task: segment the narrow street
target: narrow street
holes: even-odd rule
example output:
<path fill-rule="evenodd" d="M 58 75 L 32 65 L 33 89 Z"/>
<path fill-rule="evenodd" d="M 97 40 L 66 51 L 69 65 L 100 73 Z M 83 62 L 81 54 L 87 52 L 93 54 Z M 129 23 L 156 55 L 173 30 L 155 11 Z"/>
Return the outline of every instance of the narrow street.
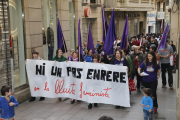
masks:
<path fill-rule="evenodd" d="M 130 97 L 131 97 L 131 108 L 115 109 L 113 105 L 100 104 L 99 103 L 97 108 L 93 108 L 89 110 L 87 107 L 89 103 L 83 102 L 75 102 L 74 104 L 70 104 L 70 99 L 63 99 L 63 101 L 59 103 L 55 103 L 57 99 L 52 99 L 48 98 L 47 97 L 45 101 L 41 102 L 38 101 L 39 97 L 35 102 L 29 103 L 28 101 L 24 103 L 19 105 L 20 106 L 16 108 L 16 112 L 15 119 L 18 120 L 99 120 L 97 119 L 104 115 L 112 117 L 115 120 L 143 120 L 143 115 L 142 108 L 140 105 L 141 100 L 143 96 L 143 93 L 133 92 L 132 93 Z M 159 104 L 158 113 L 154 115 L 154 120 L 176 120 L 176 105 L 175 90 L 170 90 L 169 87 L 165 88 L 161 88 L 162 84 L 161 83 L 161 77 L 158 82 L 158 87 L 157 91 L 158 99 L 158 106 Z M 174 76 L 174 89 L 175 87 L 175 73 Z"/>

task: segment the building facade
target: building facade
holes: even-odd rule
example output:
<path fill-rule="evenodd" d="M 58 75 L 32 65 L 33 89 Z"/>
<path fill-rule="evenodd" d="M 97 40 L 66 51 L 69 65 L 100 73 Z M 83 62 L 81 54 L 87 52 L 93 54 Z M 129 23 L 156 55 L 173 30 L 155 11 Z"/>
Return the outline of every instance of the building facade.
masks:
<path fill-rule="evenodd" d="M 128 28 L 129 32 L 129 37 L 135 36 L 139 34 L 144 34 L 148 33 L 147 29 L 147 12 L 150 11 L 154 11 L 155 9 L 155 1 L 153 0 L 116 0 L 108 1 L 110 0 L 105 0 L 105 6 L 106 16 L 110 21 L 110 16 L 112 12 L 112 11 L 114 7 L 115 12 L 116 28 L 117 36 L 122 37 L 123 30 L 124 26 L 122 26 L 125 22 L 127 14 L 129 19 L 128 23 L 129 27 Z"/>
<path fill-rule="evenodd" d="M 28 79 L 26 74 L 25 61 L 27 59 L 32 59 L 32 51 L 36 50 L 39 52 L 39 56 L 45 60 L 51 60 L 56 55 L 57 45 L 57 18 L 59 18 L 61 26 L 65 40 L 67 48 L 67 52 L 64 56 L 68 57 L 71 49 L 76 49 L 78 45 L 78 24 L 79 18 L 81 21 L 81 35 L 83 43 L 87 42 L 88 25 L 90 22 L 94 43 L 95 45 L 98 40 L 101 41 L 102 39 L 102 24 L 101 7 L 103 3 L 103 0 L 0 0 L 1 5 L 2 5 L 0 13 L 1 32 L 0 41 L 0 52 L 1 56 L 0 61 L 2 63 L 0 67 L 0 86 L 7 84 L 12 85 L 15 90 L 14 94 L 20 103 L 25 101 L 29 99 L 30 95 L 28 84 Z M 86 15 L 87 11 L 88 8 L 88 16 Z"/>

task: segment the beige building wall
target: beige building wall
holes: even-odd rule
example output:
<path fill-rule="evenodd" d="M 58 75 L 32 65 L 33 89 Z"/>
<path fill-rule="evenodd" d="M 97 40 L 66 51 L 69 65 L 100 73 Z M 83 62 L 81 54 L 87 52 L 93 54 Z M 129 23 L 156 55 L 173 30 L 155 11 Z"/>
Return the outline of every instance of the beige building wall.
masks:
<path fill-rule="evenodd" d="M 170 39 L 174 41 L 174 43 L 176 46 L 177 50 L 177 54 L 179 58 L 178 60 L 180 60 L 179 52 L 180 48 L 179 50 L 180 44 L 180 17 L 179 13 L 180 15 L 180 10 L 175 13 L 171 12 L 171 26 L 170 35 Z M 177 70 L 176 68 L 176 84 L 175 82 L 176 88 L 176 110 L 177 120 L 180 120 L 180 113 L 179 115 L 180 111 L 180 87 L 179 89 L 180 85 L 180 80 L 179 73 L 179 69 Z M 171 1 L 171 5 L 173 5 L 173 1 Z M 177 67 L 180 68 L 180 65 Z M 180 7 L 180 3 L 179 1 L 179 5 Z M 172 11 L 172 6 L 171 9 Z M 179 61 L 178 62 L 179 64 Z"/>
<path fill-rule="evenodd" d="M 129 34 L 131 37 L 135 35 L 134 30 L 134 25 L 135 19 L 136 19 L 138 23 L 137 26 L 137 34 L 141 34 L 139 33 L 140 27 L 140 22 L 143 22 L 143 26 L 142 30 L 143 28 L 143 33 L 146 34 L 145 32 L 146 26 L 146 12 L 139 12 L 141 11 L 132 12 L 134 11 L 130 12 L 130 11 L 127 13 L 135 13 L 137 12 L 141 15 L 138 17 L 128 17 L 128 19 L 130 22 L 128 23 L 130 27 L 129 29 L 130 33 Z M 116 17 L 115 18 L 117 24 L 116 25 L 116 33 L 117 37 L 122 37 L 122 35 L 124 28 L 126 18 L 122 17 L 124 18 L 120 18 Z M 109 23 L 111 18 L 109 17 L 112 15 L 112 11 L 106 11 L 106 17 L 109 25 Z M 124 11 L 115 11 L 115 17 L 118 13 L 118 15 L 120 14 L 124 14 Z"/>
<path fill-rule="evenodd" d="M 24 15 L 25 19 L 24 20 L 25 32 L 26 48 L 26 55 L 28 59 L 31 59 L 32 57 L 32 50 L 35 49 L 39 52 L 39 54 L 43 59 L 43 46 L 42 29 L 42 19 L 41 12 L 42 14 L 41 7 L 41 0 L 24 0 Z"/>
<path fill-rule="evenodd" d="M 57 11 L 58 17 L 60 21 L 62 30 L 64 37 L 65 41 L 66 39 L 67 52 L 68 50 L 67 55 L 65 54 L 66 57 L 68 57 L 70 53 L 70 48 L 71 50 L 70 45 L 70 33 L 69 18 L 69 1 L 67 0 L 57 0 Z"/>

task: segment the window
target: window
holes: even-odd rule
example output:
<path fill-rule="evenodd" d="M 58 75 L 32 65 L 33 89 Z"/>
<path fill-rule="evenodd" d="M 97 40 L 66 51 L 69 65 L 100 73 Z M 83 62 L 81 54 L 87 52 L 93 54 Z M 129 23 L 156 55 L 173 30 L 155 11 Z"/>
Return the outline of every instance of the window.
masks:
<path fill-rule="evenodd" d="M 10 20 L 10 28 L 11 32 L 12 48 L 11 47 L 12 53 L 13 62 L 14 72 L 14 76 L 13 74 L 14 80 L 14 86 L 15 88 L 20 86 L 26 84 L 26 79 L 25 62 L 25 56 L 24 41 L 24 37 L 23 30 L 24 32 L 23 23 L 23 19 L 24 15 L 22 9 L 22 4 L 21 0 L 12 0 L 10 1 L 9 2 L 9 10 L 10 16 L 9 14 Z"/>

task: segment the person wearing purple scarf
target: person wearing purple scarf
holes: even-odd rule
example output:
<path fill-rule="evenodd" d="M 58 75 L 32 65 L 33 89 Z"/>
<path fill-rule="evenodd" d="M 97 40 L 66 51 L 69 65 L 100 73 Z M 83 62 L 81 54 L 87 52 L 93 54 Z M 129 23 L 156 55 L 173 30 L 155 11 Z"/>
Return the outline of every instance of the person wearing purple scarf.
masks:
<path fill-rule="evenodd" d="M 71 60 L 68 61 L 71 61 L 78 62 L 78 52 L 75 52 L 75 50 L 72 54 L 72 56 Z M 72 99 L 71 102 L 71 104 L 74 104 L 75 100 L 76 99 Z"/>
<path fill-rule="evenodd" d="M 69 55 L 68 59 L 70 62 L 73 56 L 72 55 L 75 50 L 73 49 L 71 49 L 70 53 L 70 57 Z"/>

